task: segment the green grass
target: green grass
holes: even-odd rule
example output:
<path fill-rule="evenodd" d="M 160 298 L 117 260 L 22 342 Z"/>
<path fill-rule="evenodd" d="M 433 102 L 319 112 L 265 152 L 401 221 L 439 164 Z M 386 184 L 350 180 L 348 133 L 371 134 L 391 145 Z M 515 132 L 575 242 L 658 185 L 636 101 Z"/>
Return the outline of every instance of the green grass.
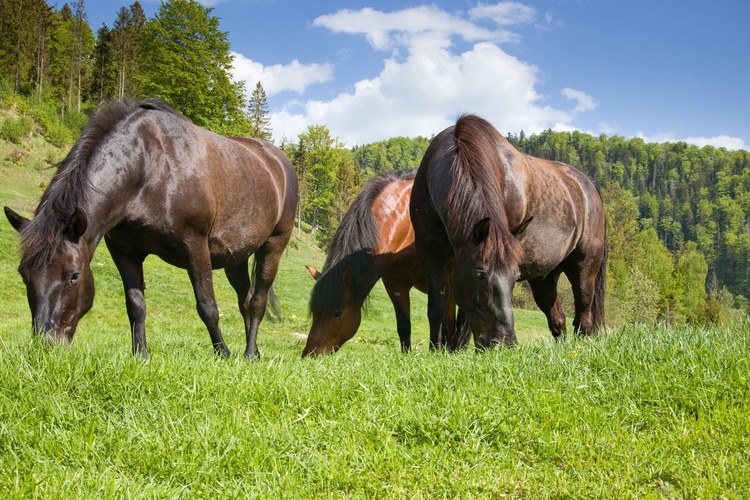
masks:
<path fill-rule="evenodd" d="M 631 326 L 587 340 L 552 341 L 539 311 L 515 311 L 520 347 L 483 353 L 431 354 L 427 347 L 426 297 L 413 292 L 414 353 L 400 354 L 391 305 L 379 284 L 359 333 L 334 356 L 300 360 L 303 341 L 291 334 L 308 331 L 307 303 L 313 282 L 303 265 L 321 266 L 324 257 L 304 234 L 295 237 L 282 262 L 276 288 L 283 315 L 281 322 L 264 321 L 257 341 L 263 357 L 255 363 L 242 359 L 244 336 L 234 294 L 220 270 L 214 275 L 224 334 L 234 356 L 228 360 L 216 359 L 197 313 L 186 273 L 150 257 L 146 262 L 150 362 L 144 364 L 132 356 L 120 279 L 103 245 L 92 260 L 97 289 L 94 309 L 82 320 L 71 349 L 45 347 L 32 339 L 24 288 L 17 274 L 17 236 L 5 221 L 0 229 L 0 498 L 203 497 L 308 498 L 373 497 L 552 498 L 743 498 L 750 490 L 749 323 L 713 329 Z M 37 165 L 15 165 L 0 156 L 0 203 L 29 213 L 51 173 Z"/>

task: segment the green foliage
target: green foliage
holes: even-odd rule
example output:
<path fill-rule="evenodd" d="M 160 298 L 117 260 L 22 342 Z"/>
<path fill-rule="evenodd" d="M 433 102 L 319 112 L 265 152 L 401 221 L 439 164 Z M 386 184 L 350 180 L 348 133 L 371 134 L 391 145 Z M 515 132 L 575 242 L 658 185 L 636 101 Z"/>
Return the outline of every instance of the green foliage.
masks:
<path fill-rule="evenodd" d="M 555 132 L 548 130 L 541 134 L 521 138 L 511 135 L 510 139 L 524 152 L 537 156 L 569 163 L 584 171 L 600 186 L 605 188 L 611 183 L 632 198 L 623 209 L 632 218 L 634 202 L 636 209 L 637 230 L 653 228 L 666 248 L 673 252 L 681 252 L 688 241 L 697 242 L 697 250 L 704 255 L 710 272 L 716 275 L 720 284 L 736 295 L 750 296 L 750 152 L 741 150 L 734 151 L 708 146 L 701 148 L 683 143 L 646 144 L 639 138 L 626 140 L 622 137 L 592 136 L 578 132 Z"/>
<path fill-rule="evenodd" d="M 171 0 L 162 3 L 155 17 L 146 22 L 141 50 L 142 72 L 139 82 L 145 95 L 163 98 L 178 109 L 197 125 L 225 135 L 249 135 L 250 129 L 247 117 L 243 110 L 244 89 L 242 84 L 233 83 L 230 78 L 232 58 L 227 33 L 219 30 L 219 19 L 211 15 L 212 9 L 203 6 L 195 0 Z"/>
<path fill-rule="evenodd" d="M 299 135 L 299 143 L 295 145 L 283 145 L 284 150 L 294 165 L 300 182 L 300 209 L 302 216 L 312 227 L 312 233 L 320 238 L 318 243 L 326 247 L 345 212 L 356 195 L 361 181 L 361 177 L 352 157 L 352 153 L 341 144 L 337 138 L 331 137 L 330 132 L 324 125 L 310 125 L 305 133 Z"/>
<path fill-rule="evenodd" d="M 0 137 L 15 144 L 20 144 L 22 138 L 28 136 L 32 129 L 33 124 L 31 119 L 25 116 L 21 116 L 17 118 L 11 118 L 11 117 L 4 119 L 0 128 Z"/>
<path fill-rule="evenodd" d="M 353 148 L 354 157 L 362 172 L 364 179 L 369 179 L 379 173 L 391 170 L 399 171 L 409 169 L 417 168 L 429 144 L 430 140 L 423 137 L 412 138 L 397 137 L 361 146 Z"/>
<path fill-rule="evenodd" d="M 258 81 L 252 93 L 248 108 L 250 124 L 252 129 L 252 136 L 266 140 L 271 141 L 272 133 L 272 129 L 270 125 L 269 111 L 266 93 L 260 81 Z"/>
<path fill-rule="evenodd" d="M 69 128 L 59 123 L 52 123 L 49 127 L 45 135 L 48 141 L 52 144 L 58 147 L 62 147 L 71 146 L 74 141 L 74 137 Z"/>
<path fill-rule="evenodd" d="M 689 321 L 699 322 L 701 318 L 701 311 L 705 310 L 705 284 L 708 268 L 705 258 L 698 250 L 696 242 L 688 242 L 684 250 L 678 256 L 675 268 L 676 278 L 678 286 L 682 293 L 677 303 L 678 313 Z"/>

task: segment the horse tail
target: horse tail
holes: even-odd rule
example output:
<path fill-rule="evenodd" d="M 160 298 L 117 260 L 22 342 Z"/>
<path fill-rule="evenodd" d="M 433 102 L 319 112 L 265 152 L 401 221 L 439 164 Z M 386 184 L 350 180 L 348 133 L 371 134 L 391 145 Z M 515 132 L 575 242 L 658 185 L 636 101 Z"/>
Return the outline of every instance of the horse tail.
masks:
<path fill-rule="evenodd" d="M 604 326 L 605 308 L 604 302 L 606 289 L 606 270 L 608 255 L 608 246 L 605 240 L 602 261 L 596 277 L 593 302 L 591 310 L 592 314 L 592 326 L 594 331 L 602 330 Z"/>

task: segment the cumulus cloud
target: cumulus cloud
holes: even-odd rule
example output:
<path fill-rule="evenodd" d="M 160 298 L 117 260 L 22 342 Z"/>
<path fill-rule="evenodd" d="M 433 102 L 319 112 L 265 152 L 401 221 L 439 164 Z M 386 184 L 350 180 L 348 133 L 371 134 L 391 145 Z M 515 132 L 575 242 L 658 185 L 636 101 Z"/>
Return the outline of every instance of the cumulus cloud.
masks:
<path fill-rule="evenodd" d="M 252 60 L 239 53 L 231 53 L 234 57 L 232 75 L 236 81 L 244 80 L 247 88 L 251 90 L 257 82 L 261 81 L 267 95 L 271 96 L 284 91 L 292 91 L 301 94 L 311 85 L 330 81 L 333 77 L 333 66 L 327 63 L 321 64 L 314 63 L 310 64 L 303 64 L 296 60 L 284 65 L 278 64 L 267 66 Z"/>
<path fill-rule="evenodd" d="M 335 33 L 362 34 L 374 49 L 381 50 L 391 49 L 398 45 L 408 45 L 410 40 L 421 35 L 430 34 L 433 40 L 450 43 L 450 36 L 456 35 L 468 41 L 494 40 L 499 38 L 497 33 L 450 14 L 436 6 L 430 5 L 405 9 L 394 12 L 383 12 L 368 7 L 358 10 L 342 10 L 332 14 L 320 16 L 313 21 L 312 26 L 326 28 Z"/>
<path fill-rule="evenodd" d="M 501 47 L 502 43 L 519 39 L 503 27 L 532 23 L 536 17 L 535 10 L 514 2 L 505 2 L 495 5 L 479 5 L 469 11 L 468 15 L 448 13 L 433 5 L 410 8 L 392 12 L 384 12 L 373 9 L 343 10 L 316 18 L 311 25 L 339 33 L 363 36 L 374 50 L 384 52 L 383 64 L 377 75 L 350 84 L 347 90 L 329 100 L 294 101 L 273 111 L 269 118 L 276 133 L 292 139 L 305 130 L 308 124 L 325 124 L 333 135 L 349 145 L 362 144 L 401 135 L 429 137 L 453 123 L 458 115 L 466 112 L 479 114 L 489 120 L 503 133 L 524 130 L 530 134 L 551 127 L 566 131 L 575 115 L 596 108 L 596 101 L 581 90 L 563 89 L 563 95 L 576 102 L 572 110 L 561 110 L 545 104 L 545 99 L 535 88 L 539 78 L 538 68 L 507 53 Z M 471 20 L 492 20 L 497 27 L 489 30 Z M 461 50 L 456 49 L 455 41 L 465 42 Z"/>

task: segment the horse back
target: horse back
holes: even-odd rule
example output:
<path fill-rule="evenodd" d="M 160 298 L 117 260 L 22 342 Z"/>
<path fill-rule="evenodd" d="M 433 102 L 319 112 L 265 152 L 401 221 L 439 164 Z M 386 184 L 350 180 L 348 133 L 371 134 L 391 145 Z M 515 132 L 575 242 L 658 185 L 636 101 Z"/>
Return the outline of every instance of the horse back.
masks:
<path fill-rule="evenodd" d="M 291 234 L 297 200 L 297 180 L 289 160 L 270 143 L 254 139 L 224 137 L 199 127 L 178 115 L 144 110 L 134 115 L 129 123 L 123 123 L 113 145 L 115 150 L 132 143 L 139 157 L 128 157 L 121 167 L 129 181 L 120 203 L 126 209 L 121 221 L 110 233 L 110 239 L 136 251 L 156 254 L 174 265 L 182 265 L 180 253 L 171 249 L 180 247 L 180 242 L 196 238 L 207 238 L 214 267 L 223 267 L 245 259 L 267 241 L 272 234 Z M 135 244 L 127 235 L 136 229 L 144 235 L 142 248 L 132 248 Z M 104 148 L 101 158 L 108 157 Z M 159 244 L 148 245 L 149 240 Z"/>
<path fill-rule="evenodd" d="M 507 204 L 509 217 L 514 225 L 520 225 L 524 228 L 517 236 L 524 250 L 521 262 L 522 276 L 526 278 L 544 275 L 573 254 L 577 258 L 602 254 L 604 245 L 604 213 L 602 201 L 594 184 L 582 172 L 567 164 L 524 155 L 516 166 L 517 174 L 515 178 L 523 178 L 524 182 L 520 188 L 512 188 L 519 193 L 516 202 Z M 526 226 L 523 221 L 529 221 Z"/>

